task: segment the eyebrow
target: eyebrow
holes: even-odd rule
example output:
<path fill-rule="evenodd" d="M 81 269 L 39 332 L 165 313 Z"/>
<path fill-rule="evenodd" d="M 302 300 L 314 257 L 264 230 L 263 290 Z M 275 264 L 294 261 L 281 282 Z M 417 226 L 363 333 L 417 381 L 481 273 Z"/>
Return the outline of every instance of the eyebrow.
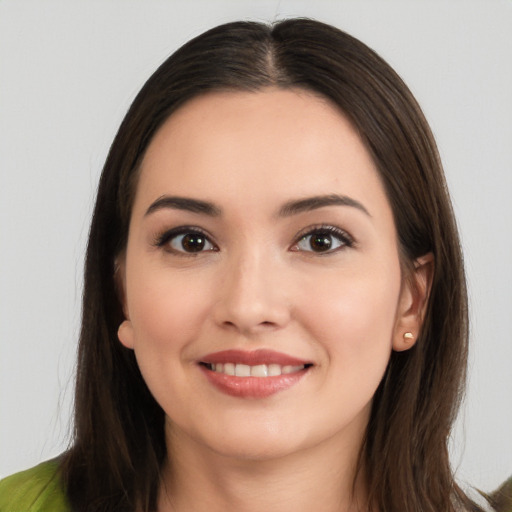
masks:
<path fill-rule="evenodd" d="M 285 203 L 280 209 L 278 213 L 278 217 L 286 217 L 328 206 L 346 206 L 353 207 L 361 211 L 371 217 L 371 216 L 367 209 L 358 201 L 347 196 L 332 194 L 328 195 L 316 196 L 292 201 Z"/>
<path fill-rule="evenodd" d="M 332 194 L 330 195 L 315 196 L 287 202 L 278 210 L 278 217 L 287 217 L 328 206 L 347 206 L 356 208 L 371 217 L 367 209 L 358 201 L 347 196 Z M 214 217 L 220 216 L 222 212 L 220 208 L 209 202 L 201 200 L 177 196 L 161 196 L 150 205 L 145 214 L 147 216 L 157 211 L 168 208 L 173 209 L 182 210 Z"/>
<path fill-rule="evenodd" d="M 161 196 L 149 206 L 145 214 L 147 216 L 159 210 L 168 208 L 187 211 L 206 215 L 214 217 L 221 215 L 221 210 L 212 203 L 200 200 L 175 196 Z"/>

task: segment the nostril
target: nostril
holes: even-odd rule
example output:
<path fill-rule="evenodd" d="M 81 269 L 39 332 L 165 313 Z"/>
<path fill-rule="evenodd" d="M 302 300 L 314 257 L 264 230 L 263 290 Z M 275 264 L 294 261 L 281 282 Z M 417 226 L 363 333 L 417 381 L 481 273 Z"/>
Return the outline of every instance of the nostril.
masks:
<path fill-rule="evenodd" d="M 228 293 L 229 290 L 223 292 L 215 307 L 214 318 L 217 324 L 225 329 L 235 329 L 247 333 L 254 333 L 260 331 L 267 331 L 285 326 L 288 322 L 290 318 L 290 314 L 288 302 L 278 295 L 269 292 L 265 294 L 254 291 L 244 293 L 240 290 Z"/>
<path fill-rule="evenodd" d="M 248 330 L 253 331 L 251 330 L 266 329 L 273 329 L 278 325 L 274 322 L 270 321 L 254 322 L 254 324 L 247 327 L 245 327 L 243 322 L 238 323 L 233 321 L 226 320 L 223 323 L 224 326 L 231 329 L 244 330 Z"/>

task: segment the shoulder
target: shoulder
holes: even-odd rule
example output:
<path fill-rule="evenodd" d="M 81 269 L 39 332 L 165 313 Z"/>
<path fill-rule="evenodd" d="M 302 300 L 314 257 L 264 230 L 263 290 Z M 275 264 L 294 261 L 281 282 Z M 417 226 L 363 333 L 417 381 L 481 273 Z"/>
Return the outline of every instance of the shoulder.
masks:
<path fill-rule="evenodd" d="M 490 494 L 485 496 L 488 501 L 493 507 L 496 512 L 512 512 L 512 476 L 507 481 L 502 484 L 499 488 Z"/>
<path fill-rule="evenodd" d="M 484 512 L 512 512 L 512 476 L 497 489 L 491 493 L 484 492 L 475 488 L 471 488 L 466 490 L 468 496 L 479 509 Z"/>
<path fill-rule="evenodd" d="M 53 512 L 66 512 L 70 511 L 58 473 L 58 459 L 53 459 L 21 472 L 12 475 L 0 481 L 0 512 L 35 512 L 51 510 Z"/>

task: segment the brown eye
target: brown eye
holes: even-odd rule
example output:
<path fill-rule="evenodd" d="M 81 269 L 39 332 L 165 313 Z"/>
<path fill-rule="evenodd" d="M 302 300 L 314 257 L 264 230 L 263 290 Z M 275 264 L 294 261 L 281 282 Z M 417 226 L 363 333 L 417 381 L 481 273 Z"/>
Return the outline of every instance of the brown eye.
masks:
<path fill-rule="evenodd" d="M 202 251 L 204 247 L 206 242 L 205 238 L 201 235 L 191 234 L 184 235 L 181 241 L 181 244 L 184 250 L 188 252 L 197 252 Z"/>
<path fill-rule="evenodd" d="M 320 234 L 311 235 L 310 237 L 309 244 L 312 250 L 316 252 L 322 252 L 326 251 L 330 249 L 332 245 L 332 235 L 327 234 L 318 233 Z"/>
<path fill-rule="evenodd" d="M 213 244 L 208 240 L 206 236 L 201 233 L 189 232 L 191 233 L 184 233 L 174 236 L 169 240 L 169 244 L 174 251 L 189 253 L 196 253 L 214 250 Z"/>
<path fill-rule="evenodd" d="M 343 248 L 345 247 L 353 247 L 353 240 L 348 234 L 338 228 L 329 226 L 321 228 L 313 229 L 309 233 L 302 235 L 298 241 L 292 248 L 293 251 L 300 251 L 318 253 L 331 253 Z"/>

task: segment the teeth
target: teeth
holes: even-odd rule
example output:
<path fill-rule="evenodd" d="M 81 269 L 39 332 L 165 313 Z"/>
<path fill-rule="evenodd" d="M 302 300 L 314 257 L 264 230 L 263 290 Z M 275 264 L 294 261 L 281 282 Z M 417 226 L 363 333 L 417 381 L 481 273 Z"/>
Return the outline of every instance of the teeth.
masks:
<path fill-rule="evenodd" d="M 256 366 L 252 366 L 251 369 L 251 376 L 256 377 L 266 377 L 268 374 L 268 369 L 267 365 L 258 365 Z"/>
<path fill-rule="evenodd" d="M 297 371 L 302 367 L 298 366 L 300 367 L 296 366 L 287 365 L 283 367 L 281 371 L 282 374 L 288 374 L 293 373 Z"/>
<path fill-rule="evenodd" d="M 267 377 L 283 375 L 294 373 L 304 369 L 305 365 L 299 365 L 295 366 L 291 365 L 286 365 L 282 366 L 278 364 L 274 364 L 264 365 L 266 364 L 252 366 L 238 363 L 219 363 L 207 365 L 209 369 L 218 373 L 222 373 L 227 375 L 241 377 Z"/>
<path fill-rule="evenodd" d="M 268 367 L 268 375 L 271 376 L 276 376 L 281 375 L 281 366 L 277 364 L 270 364 Z"/>
<path fill-rule="evenodd" d="M 235 364 L 231 363 L 225 363 L 224 366 L 222 373 L 233 376 L 235 375 Z M 218 371 L 216 365 L 215 371 Z"/>
<path fill-rule="evenodd" d="M 236 364 L 235 369 L 235 376 L 240 377 L 247 377 L 251 375 L 251 368 L 249 365 L 241 364 Z"/>

